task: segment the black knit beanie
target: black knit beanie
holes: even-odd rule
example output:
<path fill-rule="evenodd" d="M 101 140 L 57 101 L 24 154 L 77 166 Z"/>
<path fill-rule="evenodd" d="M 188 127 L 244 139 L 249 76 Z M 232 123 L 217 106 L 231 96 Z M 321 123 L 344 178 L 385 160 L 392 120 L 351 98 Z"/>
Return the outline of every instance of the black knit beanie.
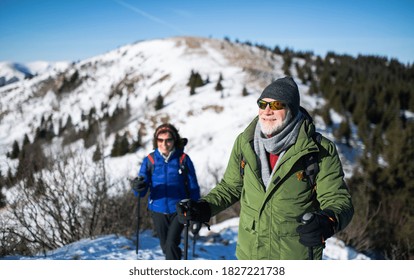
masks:
<path fill-rule="evenodd" d="M 276 80 L 266 87 L 263 91 L 259 98 L 259 99 L 268 98 L 274 99 L 282 102 L 288 105 L 291 111 L 293 116 L 296 116 L 299 110 L 300 104 L 300 100 L 298 87 L 294 80 L 290 77 L 285 77 Z"/>

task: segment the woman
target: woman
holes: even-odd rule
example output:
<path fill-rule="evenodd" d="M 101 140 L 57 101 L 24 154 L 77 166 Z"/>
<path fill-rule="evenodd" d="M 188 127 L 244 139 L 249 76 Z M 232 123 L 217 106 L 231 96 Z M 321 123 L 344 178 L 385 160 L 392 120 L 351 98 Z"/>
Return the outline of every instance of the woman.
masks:
<path fill-rule="evenodd" d="M 187 139 L 182 139 L 174 126 L 170 124 L 163 124 L 158 127 L 154 133 L 153 144 L 155 150 L 144 159 L 137 178 L 133 183 L 133 187 L 136 196 L 144 197 L 149 189 L 148 204 L 156 231 L 160 240 L 160 244 L 167 260 L 180 260 L 182 253 L 179 247 L 181 239 L 181 233 L 183 229 L 183 225 L 179 223 L 176 211 L 176 203 L 183 199 L 188 198 L 196 200 L 200 199 L 200 191 L 196 176 L 194 165 L 188 155 L 183 152 Z"/>

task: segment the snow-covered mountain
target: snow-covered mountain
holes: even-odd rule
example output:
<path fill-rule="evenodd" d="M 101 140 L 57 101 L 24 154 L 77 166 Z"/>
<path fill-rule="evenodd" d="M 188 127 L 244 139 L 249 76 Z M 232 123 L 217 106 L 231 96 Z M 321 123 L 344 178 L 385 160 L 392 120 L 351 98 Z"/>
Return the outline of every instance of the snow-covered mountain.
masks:
<path fill-rule="evenodd" d="M 54 63 L 43 61 L 36 61 L 28 63 L 4 62 L 0 62 L 0 87 L 19 81 L 26 79 L 30 79 L 37 75 L 40 75 L 48 71 L 66 68 L 69 64 L 69 62 L 61 61 L 63 62 L 52 62 Z"/>
<path fill-rule="evenodd" d="M 221 40 L 187 37 L 179 37 L 160 40 L 146 41 L 124 46 L 113 51 L 58 69 L 52 70 L 28 80 L 8 85 L 0 88 L 0 108 L 2 113 L 0 121 L 0 161 L 2 174 L 7 174 L 8 168 L 16 165 L 16 161 L 6 157 L 6 153 L 11 151 L 12 144 L 16 139 L 21 146 L 25 133 L 32 141 L 43 119 L 50 119 L 56 135 L 61 125 L 66 123 L 69 117 L 77 129 L 84 129 L 89 125 L 83 116 L 94 110 L 94 118 L 103 119 L 105 115 L 112 116 L 121 110 L 128 110 L 127 119 L 111 130 L 111 133 L 99 138 L 105 148 L 104 155 L 110 154 L 116 132 L 126 132 L 133 137 L 142 125 L 148 132 L 143 142 L 145 147 L 136 154 L 112 160 L 117 168 L 124 165 L 119 162 L 128 162 L 123 169 L 114 171 L 114 176 L 122 177 L 134 175 L 137 170 L 137 163 L 151 148 L 151 140 L 153 129 L 163 121 L 168 120 L 178 127 L 182 136 L 190 139 L 186 149 L 192 158 L 201 176 L 200 181 L 203 186 L 210 187 L 214 183 L 207 170 L 224 170 L 235 136 L 242 131 L 257 113 L 255 101 L 264 87 L 274 79 L 284 76 L 282 68 L 283 62 L 282 57 L 258 48 Z M 301 105 L 310 111 L 323 104 L 325 100 L 307 95 L 309 87 L 296 78 L 301 94 Z M 187 84 L 192 71 L 197 72 L 210 83 L 196 89 L 196 94 L 191 96 Z M 163 109 L 156 111 L 153 106 L 158 95 L 163 96 L 165 105 Z M 333 138 L 320 119 L 316 118 L 320 130 L 329 137 Z M 215 87 L 221 75 L 223 91 L 216 91 Z M 244 87 L 248 90 L 249 95 L 241 96 Z M 339 122 L 342 117 L 336 116 L 333 121 Z M 53 144 L 59 146 L 59 140 L 55 138 Z M 342 158 L 346 161 L 350 158 L 348 154 Z M 293 66 L 291 70 L 295 78 L 295 70 Z M 301 59 L 294 59 L 300 64 Z"/>
<path fill-rule="evenodd" d="M 208 192 L 224 172 L 235 138 L 257 114 L 256 100 L 263 88 L 275 79 L 284 76 L 282 57 L 262 48 L 221 40 L 190 37 L 176 37 L 164 39 L 138 42 L 80 62 L 48 68 L 32 78 L 0 87 L 0 174 L 15 173 L 18 165 L 18 159 L 12 159 L 5 154 L 10 153 L 15 140 L 21 147 L 25 134 L 33 141 L 40 128 L 46 126 L 56 134 L 48 144 L 42 146 L 46 155 L 51 157 L 70 149 L 81 155 L 88 164 L 93 165 L 92 157 L 98 143 L 102 148 L 105 159 L 106 171 L 112 182 L 123 182 L 135 176 L 143 159 L 152 149 L 152 135 L 155 127 L 166 121 L 173 123 L 179 130 L 181 136 L 189 139 L 186 149 L 195 166 L 202 193 Z M 126 134 L 132 142 L 140 130 L 144 132 L 141 139 L 143 147 L 132 153 L 119 157 L 109 157 L 117 134 Z M 75 131 L 87 130 L 91 125 L 91 118 L 99 124 L 97 134 L 91 143 L 86 144 L 86 140 L 66 141 L 67 134 L 59 132 L 70 121 Z M 301 91 L 301 105 L 311 112 L 326 102 L 320 97 L 308 95 L 309 85 L 303 84 L 296 74 L 296 70 L 294 66 L 290 70 Z M 351 150 L 338 142 L 338 146 L 347 176 L 351 174 L 357 149 Z M 199 73 L 206 84 L 195 89 L 195 94 L 191 95 L 188 83 L 192 72 Z M 320 117 L 316 116 L 315 121 L 320 131 L 329 138 L 334 139 L 331 130 L 327 128 Z M 156 98 L 163 96 L 163 109 L 155 110 Z M 343 117 L 331 111 L 334 123 L 339 124 Z M 17 194 L 3 188 L 3 192 L 9 200 Z M 305 62 L 299 58 L 294 58 L 292 65 Z M 217 91 L 216 86 L 220 79 L 223 90 Z M 1 63 L 0 74 L 8 67 Z M 242 94 L 245 88 L 248 94 Z"/>

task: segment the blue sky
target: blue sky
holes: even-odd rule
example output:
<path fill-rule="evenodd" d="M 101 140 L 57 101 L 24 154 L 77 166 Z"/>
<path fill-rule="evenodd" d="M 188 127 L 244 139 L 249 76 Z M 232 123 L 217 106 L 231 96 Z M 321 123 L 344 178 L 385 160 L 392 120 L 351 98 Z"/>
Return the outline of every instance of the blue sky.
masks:
<path fill-rule="evenodd" d="M 373 1 L 354 0 L 342 1 L 314 0 L 310 1 L 280 0 L 232 0 L 226 1 L 211 0 L 205 1 L 189 0 L 0 0 L 0 61 L 27 62 L 39 60 L 56 61 L 76 61 L 95 56 L 136 41 L 177 36 L 197 36 L 236 40 L 262 44 L 271 47 L 292 48 L 297 51 L 310 51 L 323 56 L 330 50 L 340 54 L 349 54 L 355 56 L 359 54 L 384 56 L 398 59 L 404 63 L 414 63 L 414 1 L 387 1 L 383 0 Z"/>

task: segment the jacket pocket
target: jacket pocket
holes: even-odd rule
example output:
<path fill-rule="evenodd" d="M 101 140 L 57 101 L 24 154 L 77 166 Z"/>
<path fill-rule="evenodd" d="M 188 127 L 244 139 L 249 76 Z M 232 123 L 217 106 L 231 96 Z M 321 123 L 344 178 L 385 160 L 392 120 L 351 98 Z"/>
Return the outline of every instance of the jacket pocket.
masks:
<path fill-rule="evenodd" d="M 274 252 L 279 254 L 279 258 L 283 260 L 299 260 L 307 258 L 307 248 L 299 242 L 299 234 L 295 231 L 299 223 L 291 221 L 285 221 L 287 222 L 282 222 L 279 226 L 278 232 L 279 236 L 278 241 L 279 243 L 277 247 L 279 252 Z"/>
<path fill-rule="evenodd" d="M 255 233 L 256 233 L 256 224 L 255 217 L 257 213 L 257 211 L 246 204 L 244 204 L 242 208 L 242 211 L 240 215 L 240 220 L 239 222 L 242 228 L 248 232 Z"/>
<path fill-rule="evenodd" d="M 256 222 L 254 216 L 250 211 L 255 211 L 249 207 L 245 207 L 240 215 L 239 226 L 238 238 L 237 249 L 237 255 L 242 255 L 249 259 L 254 258 L 255 254 L 255 249 L 257 246 L 257 237 Z"/>

